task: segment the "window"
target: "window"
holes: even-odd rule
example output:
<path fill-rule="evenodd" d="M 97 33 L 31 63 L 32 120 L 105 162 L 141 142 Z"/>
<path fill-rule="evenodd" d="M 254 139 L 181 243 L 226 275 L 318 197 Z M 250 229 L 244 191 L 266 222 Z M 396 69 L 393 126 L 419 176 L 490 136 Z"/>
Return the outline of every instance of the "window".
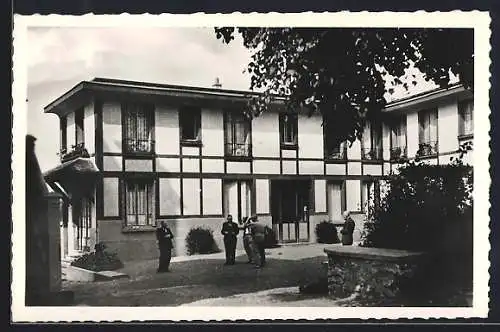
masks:
<path fill-rule="evenodd" d="M 391 149 L 390 160 L 398 160 L 407 157 L 407 152 L 406 115 L 404 115 L 399 118 L 394 120 L 391 124 Z"/>
<path fill-rule="evenodd" d="M 60 151 L 61 155 L 65 154 L 67 151 L 67 118 L 65 117 L 61 117 L 60 120 Z"/>
<path fill-rule="evenodd" d="M 418 113 L 419 131 L 419 148 L 417 152 L 417 156 L 427 156 L 436 155 L 438 151 L 437 130 L 437 113 L 437 109 L 432 109 L 430 110 L 423 110 Z"/>
<path fill-rule="evenodd" d="M 280 141 L 282 148 L 296 148 L 297 145 L 298 119 L 296 114 L 281 114 L 279 119 L 280 123 Z"/>
<path fill-rule="evenodd" d="M 473 134 L 473 115 L 474 105 L 473 100 L 468 100 L 459 102 L 458 106 L 459 116 L 459 136 L 469 136 Z"/>
<path fill-rule="evenodd" d="M 194 107 L 187 107 L 180 110 L 179 116 L 181 136 L 181 143 L 187 144 L 192 143 L 201 143 L 201 109 Z"/>
<path fill-rule="evenodd" d="M 328 134 L 329 129 L 327 123 L 324 124 L 323 130 L 324 144 L 325 158 L 332 160 L 343 160 L 347 159 L 347 143 L 345 142 L 338 143 L 338 142 L 334 136 Z"/>
<path fill-rule="evenodd" d="M 125 148 L 127 153 L 152 153 L 154 149 L 154 142 L 152 138 L 153 126 L 152 124 L 153 112 L 148 110 L 148 105 L 130 103 L 125 105 L 124 104 L 125 114 Z"/>
<path fill-rule="evenodd" d="M 232 215 L 234 221 L 240 222 L 246 217 L 250 217 L 252 214 L 252 181 L 225 180 L 223 188 L 224 192 L 223 210 L 225 215 L 230 214 Z"/>
<path fill-rule="evenodd" d="M 84 145 L 84 109 L 82 108 L 75 112 L 75 147 L 78 148 L 82 148 Z"/>
<path fill-rule="evenodd" d="M 226 156 L 243 157 L 251 157 L 251 122 L 243 113 L 227 112 L 226 115 L 225 131 L 226 141 L 226 145 L 225 152 Z"/>
<path fill-rule="evenodd" d="M 382 128 L 380 123 L 372 123 L 368 122 L 365 124 L 364 131 L 362 137 L 362 156 L 361 154 L 363 160 L 382 160 L 382 138 L 381 140 L 382 132 Z"/>
<path fill-rule="evenodd" d="M 361 208 L 363 212 L 369 212 L 369 209 L 373 207 L 378 205 L 380 201 L 380 186 L 378 181 L 372 180 L 366 180 L 361 182 Z"/>
<path fill-rule="evenodd" d="M 153 212 L 154 202 L 153 203 L 154 191 L 153 180 L 149 179 L 130 179 L 125 182 L 125 195 L 126 225 L 131 227 L 138 226 L 154 226 L 155 224 L 154 216 Z"/>
<path fill-rule="evenodd" d="M 340 182 L 327 182 L 327 209 L 330 222 L 331 221 L 337 221 L 337 222 L 342 220 L 342 213 L 345 209 L 344 190 L 344 183 L 339 181 Z"/>

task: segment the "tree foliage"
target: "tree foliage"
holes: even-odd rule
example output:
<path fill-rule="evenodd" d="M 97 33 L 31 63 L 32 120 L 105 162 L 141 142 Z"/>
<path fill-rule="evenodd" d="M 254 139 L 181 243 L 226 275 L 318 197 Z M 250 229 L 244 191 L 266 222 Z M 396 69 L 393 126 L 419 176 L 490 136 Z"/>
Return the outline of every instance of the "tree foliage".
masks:
<path fill-rule="evenodd" d="M 236 33 L 241 34 L 244 46 L 252 51 L 252 57 L 247 69 L 251 79 L 250 90 L 263 90 L 263 94 L 252 98 L 249 104 L 250 114 L 256 116 L 267 109 L 275 94 L 287 96 L 287 107 L 294 112 L 304 107 L 311 113 L 320 112 L 334 140 L 352 142 L 361 135 L 365 120 L 378 120 L 386 101 L 383 94 L 393 92 L 393 86 L 417 85 L 415 74 L 408 74 L 407 69 L 413 66 L 422 72 L 426 80 L 431 80 L 443 88 L 450 83 L 450 72 L 457 76 L 466 88 L 473 88 L 473 29 L 404 29 L 388 28 L 384 29 L 324 28 L 240 28 L 224 27 L 215 29 L 216 37 L 226 43 L 234 39 Z M 385 83 L 390 77 L 389 88 Z"/>

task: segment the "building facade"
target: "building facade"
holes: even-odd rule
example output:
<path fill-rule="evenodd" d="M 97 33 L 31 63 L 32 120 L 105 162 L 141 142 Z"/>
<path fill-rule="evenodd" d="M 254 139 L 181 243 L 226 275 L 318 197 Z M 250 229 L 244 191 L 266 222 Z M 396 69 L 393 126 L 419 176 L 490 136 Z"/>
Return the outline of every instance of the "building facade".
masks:
<path fill-rule="evenodd" d="M 185 238 L 190 229 L 198 225 L 212 228 L 219 247 L 223 248 L 220 230 L 224 217 L 230 213 L 236 221 L 256 213 L 260 220 L 274 229 L 280 243 L 315 242 L 314 225 L 324 220 L 341 222 L 341 211 L 350 210 L 357 222 L 356 239 L 360 237 L 369 196 L 375 195 L 377 180 L 396 169 L 402 157 L 413 158 L 417 155 L 431 163 L 447 163 L 457 152 L 460 142 L 472 139 L 473 104 L 471 93 L 458 86 L 431 91 L 392 102 L 383 112 L 383 122 L 367 124 L 362 138 L 351 145 L 332 146 L 324 137 L 321 116 L 287 112 L 282 100 L 277 100 L 268 111 L 250 121 L 242 114 L 250 93 L 240 91 L 155 84 L 97 78 L 91 81 L 83 81 L 47 106 L 44 112 L 57 114 L 60 120 L 60 139 L 62 164 L 74 162 L 74 158 L 89 158 L 100 172 L 95 184 L 83 194 L 67 195 L 77 197 L 66 204 L 62 231 L 64 255 L 71 255 L 83 250 L 90 250 L 97 240 L 117 251 L 122 260 L 155 258 L 158 254 L 154 230 L 158 220 L 168 220 L 175 236 L 175 255 L 185 255 Z M 64 185 L 58 185 L 57 176 L 52 176 L 52 185 L 64 191 Z"/>

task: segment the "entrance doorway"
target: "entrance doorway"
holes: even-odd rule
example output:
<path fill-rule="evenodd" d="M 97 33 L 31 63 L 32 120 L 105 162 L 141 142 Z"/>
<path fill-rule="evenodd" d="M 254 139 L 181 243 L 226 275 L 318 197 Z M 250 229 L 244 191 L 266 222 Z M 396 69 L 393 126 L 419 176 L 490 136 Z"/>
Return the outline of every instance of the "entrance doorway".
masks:
<path fill-rule="evenodd" d="M 310 237 L 309 220 L 310 196 L 311 184 L 311 180 L 271 180 L 271 209 L 273 228 L 278 237 L 278 241 L 282 243 L 289 243 L 308 242 Z"/>
<path fill-rule="evenodd" d="M 87 252 L 91 250 L 89 245 L 90 235 L 90 230 L 92 227 L 92 199 L 87 197 L 83 197 L 75 203 L 72 210 L 73 216 L 73 220 L 75 225 L 74 244 L 74 249 L 80 252 Z"/>

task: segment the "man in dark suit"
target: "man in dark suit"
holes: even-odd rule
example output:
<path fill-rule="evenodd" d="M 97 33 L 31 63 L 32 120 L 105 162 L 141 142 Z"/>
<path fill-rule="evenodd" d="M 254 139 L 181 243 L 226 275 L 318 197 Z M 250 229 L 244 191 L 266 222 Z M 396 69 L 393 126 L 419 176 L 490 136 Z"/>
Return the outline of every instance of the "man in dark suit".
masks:
<path fill-rule="evenodd" d="M 345 210 L 342 214 L 342 215 L 345 221 L 343 226 L 341 230 L 342 238 L 342 244 L 345 245 L 352 245 L 353 243 L 353 233 L 355 228 L 355 224 L 353 220 L 350 216 L 350 212 Z"/>
<path fill-rule="evenodd" d="M 226 256 L 226 260 L 225 265 L 234 265 L 235 261 L 235 253 L 237 240 L 237 236 L 239 232 L 239 227 L 237 223 L 233 222 L 232 215 L 228 215 L 226 220 L 223 224 L 221 232 L 224 237 L 224 243 Z"/>
<path fill-rule="evenodd" d="M 157 272 L 160 273 L 165 272 L 169 272 L 169 266 L 171 259 L 171 251 L 173 247 L 173 234 L 168 225 L 163 219 L 156 231 L 156 236 L 160 252 L 159 262 L 159 266 Z"/>

